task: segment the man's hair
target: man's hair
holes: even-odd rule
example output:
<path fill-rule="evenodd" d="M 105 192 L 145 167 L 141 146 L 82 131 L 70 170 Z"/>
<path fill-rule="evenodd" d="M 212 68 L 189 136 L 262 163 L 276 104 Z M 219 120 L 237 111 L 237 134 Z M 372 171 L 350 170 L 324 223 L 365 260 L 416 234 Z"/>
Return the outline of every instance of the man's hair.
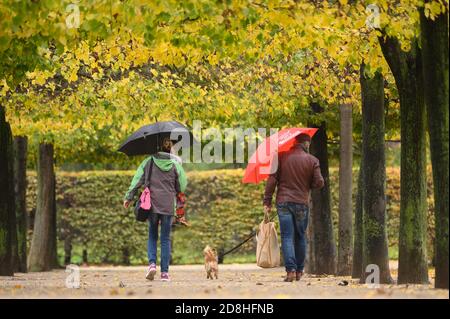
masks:
<path fill-rule="evenodd" d="M 299 143 L 307 142 L 311 142 L 311 137 L 307 134 L 302 133 L 297 136 L 296 137 L 296 142 Z"/>

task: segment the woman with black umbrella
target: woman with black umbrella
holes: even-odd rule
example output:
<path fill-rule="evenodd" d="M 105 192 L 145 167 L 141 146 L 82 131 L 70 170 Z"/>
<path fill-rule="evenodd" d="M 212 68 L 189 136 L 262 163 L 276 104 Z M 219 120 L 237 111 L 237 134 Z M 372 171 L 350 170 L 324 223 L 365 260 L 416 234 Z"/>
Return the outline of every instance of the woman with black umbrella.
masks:
<path fill-rule="evenodd" d="M 151 210 L 148 218 L 149 222 L 148 256 L 149 262 L 149 267 L 146 276 L 147 280 L 153 280 L 156 273 L 156 264 L 158 233 L 158 225 L 161 224 L 161 232 L 160 236 L 161 244 L 161 280 L 166 281 L 170 281 L 169 272 L 169 266 L 171 250 L 170 235 L 173 218 L 175 211 L 175 207 L 179 207 L 176 211 L 176 217 L 181 223 L 185 223 L 183 205 L 184 207 L 184 193 L 187 182 L 185 173 L 179 158 L 171 153 L 173 143 L 169 136 L 163 136 L 159 135 L 159 142 L 160 150 L 154 155 L 148 157 L 142 162 L 137 171 L 125 196 L 123 205 L 127 209 L 140 187 L 144 185 L 145 181 L 145 172 L 149 172 L 150 179 L 148 179 L 151 192 Z"/>

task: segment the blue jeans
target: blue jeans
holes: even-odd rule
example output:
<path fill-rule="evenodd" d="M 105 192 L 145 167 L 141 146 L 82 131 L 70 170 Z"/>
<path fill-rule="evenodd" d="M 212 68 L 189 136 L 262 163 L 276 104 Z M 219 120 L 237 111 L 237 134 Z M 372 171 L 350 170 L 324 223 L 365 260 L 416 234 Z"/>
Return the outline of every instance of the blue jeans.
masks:
<path fill-rule="evenodd" d="M 277 212 L 279 217 L 281 238 L 282 249 L 286 271 L 288 272 L 293 271 L 303 271 L 306 254 L 306 231 L 308 224 L 309 207 L 303 204 L 286 202 L 277 204 Z"/>
<path fill-rule="evenodd" d="M 149 215 L 149 228 L 148 251 L 148 255 L 149 263 L 156 263 L 157 255 L 158 227 L 159 221 L 161 221 L 161 272 L 168 272 L 170 259 L 171 249 L 170 235 L 172 223 L 173 216 L 154 213 L 152 211 Z"/>

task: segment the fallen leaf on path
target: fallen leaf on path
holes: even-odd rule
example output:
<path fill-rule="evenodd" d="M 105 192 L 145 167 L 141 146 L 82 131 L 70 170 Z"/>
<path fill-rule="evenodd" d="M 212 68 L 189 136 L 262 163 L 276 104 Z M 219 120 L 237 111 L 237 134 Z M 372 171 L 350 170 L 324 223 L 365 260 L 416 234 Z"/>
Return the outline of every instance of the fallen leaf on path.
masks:
<path fill-rule="evenodd" d="M 289 295 L 285 294 L 278 294 L 274 297 L 277 299 L 289 299 L 290 297 Z"/>
<path fill-rule="evenodd" d="M 372 298 L 376 296 L 377 295 L 377 291 L 375 290 L 368 292 L 365 297 L 368 298 Z"/>
<path fill-rule="evenodd" d="M 386 294 L 390 295 L 394 292 L 391 290 L 387 291 L 383 288 L 379 288 L 376 290 L 378 294 Z"/>

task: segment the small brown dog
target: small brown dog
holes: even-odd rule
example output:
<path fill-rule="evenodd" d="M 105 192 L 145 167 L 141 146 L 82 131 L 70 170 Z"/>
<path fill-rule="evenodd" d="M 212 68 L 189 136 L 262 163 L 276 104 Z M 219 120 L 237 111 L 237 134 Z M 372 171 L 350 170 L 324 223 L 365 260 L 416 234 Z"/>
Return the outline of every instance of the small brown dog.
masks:
<path fill-rule="evenodd" d="M 207 279 L 213 279 L 213 274 L 216 280 L 217 278 L 218 280 L 218 262 L 217 253 L 215 249 L 212 249 L 208 244 L 203 251 L 205 259 L 205 268 L 207 275 Z"/>

